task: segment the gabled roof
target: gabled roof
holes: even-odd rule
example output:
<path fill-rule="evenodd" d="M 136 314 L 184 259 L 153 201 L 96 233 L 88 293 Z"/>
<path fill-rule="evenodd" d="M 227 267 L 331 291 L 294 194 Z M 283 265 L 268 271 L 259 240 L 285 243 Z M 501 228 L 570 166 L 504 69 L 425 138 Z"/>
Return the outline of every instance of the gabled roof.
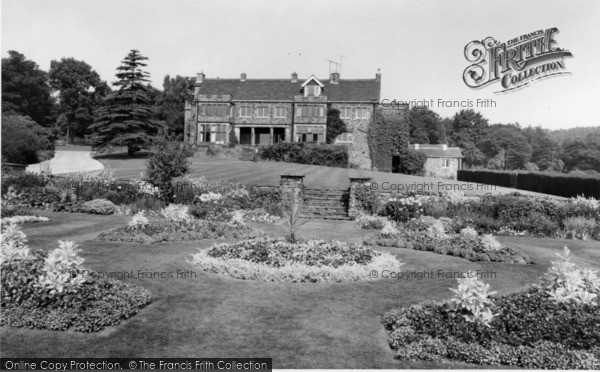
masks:
<path fill-rule="evenodd" d="M 231 95 L 233 100 L 252 100 L 275 101 L 292 101 L 295 95 L 302 95 L 302 79 L 292 83 L 291 79 L 246 79 L 244 82 L 239 79 L 205 79 L 200 85 L 199 94 L 220 95 Z M 379 100 L 381 83 L 375 79 L 340 79 L 338 84 L 331 84 L 328 79 L 320 80 L 323 85 L 324 91 L 323 95 L 327 96 L 329 101 L 339 102 L 348 101 L 363 102 L 367 103 L 374 99 Z"/>
<path fill-rule="evenodd" d="M 312 75 L 307 79 L 306 79 L 304 83 L 300 86 L 303 88 L 311 81 L 315 81 L 322 89 L 324 86 L 314 75 Z"/>
<path fill-rule="evenodd" d="M 463 158 L 460 148 L 456 147 L 448 147 L 446 151 L 440 148 L 421 148 L 414 150 L 426 155 L 427 158 Z"/>

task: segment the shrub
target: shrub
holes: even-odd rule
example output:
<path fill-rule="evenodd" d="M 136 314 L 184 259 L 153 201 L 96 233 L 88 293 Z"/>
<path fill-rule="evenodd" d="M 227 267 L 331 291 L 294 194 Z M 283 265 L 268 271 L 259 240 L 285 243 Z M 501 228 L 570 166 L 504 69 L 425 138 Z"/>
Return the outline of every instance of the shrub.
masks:
<path fill-rule="evenodd" d="M 354 190 L 355 194 L 355 197 L 358 209 L 363 211 L 369 214 L 375 214 L 380 209 L 380 205 L 379 201 L 377 197 L 371 190 L 369 186 L 359 186 Z"/>
<path fill-rule="evenodd" d="M 146 169 L 147 181 L 158 187 L 167 199 L 171 199 L 173 194 L 173 187 L 172 182 L 174 178 L 183 175 L 188 169 L 188 163 L 186 155 L 181 149 L 181 144 L 174 135 L 169 136 L 163 134 L 155 141 L 152 153 L 148 160 Z"/>
<path fill-rule="evenodd" d="M 493 304 L 489 297 L 497 292 L 491 292 L 489 284 L 483 282 L 476 277 L 476 272 L 468 271 L 464 277 L 458 279 L 458 289 L 451 289 L 457 296 L 451 300 L 453 303 L 457 304 L 459 308 L 465 310 L 468 314 L 464 315 L 466 320 L 472 322 L 479 322 L 484 325 L 489 327 L 495 315 L 491 311 Z"/>
<path fill-rule="evenodd" d="M 192 256 L 190 263 L 207 271 L 219 274 L 224 274 L 239 279 L 267 281 L 300 282 L 339 282 L 375 279 L 370 275 L 372 270 L 388 270 L 397 272 L 402 264 L 392 255 L 385 253 L 378 253 L 357 245 L 350 245 L 337 241 L 328 242 L 321 240 L 311 240 L 301 243 L 294 243 L 281 239 L 255 239 L 228 244 L 215 245 Z"/>
<path fill-rule="evenodd" d="M 408 148 L 404 148 L 399 151 L 399 167 L 395 170 L 399 173 L 412 175 L 423 176 L 424 174 L 424 166 L 427 159 L 426 155 L 424 153 Z"/>
<path fill-rule="evenodd" d="M 107 200 L 103 199 L 94 199 L 94 200 L 86 202 L 81 205 L 81 211 L 84 213 L 97 214 L 106 215 L 115 213 L 116 208 L 115 204 Z"/>
<path fill-rule="evenodd" d="M 102 241 L 112 241 L 127 242 L 145 244 L 151 244 L 163 242 L 171 242 L 221 238 L 234 239 L 246 239 L 261 236 L 259 231 L 249 226 L 225 222 L 198 220 L 193 220 L 184 224 L 179 224 L 166 220 L 160 220 L 156 221 L 152 221 L 147 224 L 136 229 L 132 229 L 127 226 L 121 227 L 99 234 L 96 239 Z"/>
<path fill-rule="evenodd" d="M 564 230 L 568 238 L 585 240 L 591 237 L 595 236 L 595 232 L 599 227 L 600 222 L 596 221 L 597 220 L 581 217 L 571 217 L 563 221 Z"/>
<path fill-rule="evenodd" d="M 189 207 L 187 206 L 175 204 L 172 204 L 161 210 L 161 214 L 168 220 L 177 224 L 183 224 L 187 223 L 191 221 L 191 217 L 189 213 Z"/>
<path fill-rule="evenodd" d="M 479 236 L 473 228 L 469 227 L 463 228 L 460 234 L 455 234 L 450 231 L 450 224 L 441 219 L 436 219 L 427 216 L 416 219 L 412 219 L 405 223 L 400 225 L 398 229 L 386 234 L 382 233 L 365 237 L 364 244 L 369 245 L 374 245 L 430 251 L 440 254 L 446 254 L 461 257 L 474 262 L 481 261 L 503 262 L 523 264 L 530 262 L 528 257 L 518 250 L 503 246 L 491 236 L 487 235 Z"/>
<path fill-rule="evenodd" d="M 424 204 L 430 199 L 426 196 L 416 195 L 403 198 L 391 199 L 385 204 L 383 215 L 388 217 L 392 220 L 398 222 L 405 222 L 411 219 L 420 217 L 423 213 L 424 209 L 423 210 Z"/>
<path fill-rule="evenodd" d="M 2 176 L 1 191 L 3 197 L 8 191 L 11 187 L 15 192 L 19 192 L 26 188 L 39 187 L 43 187 L 47 185 L 48 181 L 47 177 L 43 176 L 43 175 L 26 172 L 11 172 L 7 174 Z"/>
<path fill-rule="evenodd" d="M 141 211 L 133 215 L 132 219 L 129 221 L 128 226 L 131 229 L 140 229 L 146 227 L 149 223 L 148 219 L 144 216 L 144 211 Z"/>
<path fill-rule="evenodd" d="M 80 332 L 96 332 L 107 326 L 113 326 L 134 315 L 150 302 L 150 295 L 147 291 L 113 280 L 101 279 L 82 268 L 83 258 L 78 256 L 79 248 L 72 242 L 59 242 L 59 247 L 49 252 L 39 251 L 31 254 L 25 244 L 26 239 L 24 235 L 8 232 L 3 235 L 1 270 L 1 299 L 0 326 L 24 327 L 42 329 L 64 330 L 71 328 Z M 10 254 L 11 250 L 21 250 L 19 255 Z"/>
<path fill-rule="evenodd" d="M 593 301 L 582 301 L 581 293 L 584 289 L 596 294 L 600 293 L 600 283 L 595 273 L 583 270 L 570 262 L 570 257 L 566 249 L 564 254 L 546 273 L 541 285 L 531 285 L 519 291 L 494 297 L 487 286 L 471 281 L 468 286 L 465 279 L 461 280 L 462 289 L 454 290 L 460 297 L 452 301 L 426 302 L 401 309 L 394 309 L 383 316 L 383 324 L 389 332 L 389 343 L 397 352 L 396 358 L 411 360 L 436 360 L 451 359 L 468 363 L 513 365 L 530 368 L 600 368 L 600 324 L 598 320 L 599 304 Z M 489 314 L 482 318 L 490 321 L 473 321 L 474 309 Z M 572 287 L 562 294 L 569 294 L 561 298 L 557 297 L 558 289 Z M 497 314 L 490 317 L 492 307 Z"/>
<path fill-rule="evenodd" d="M 306 164 L 348 168 L 348 152 L 346 146 L 340 146 L 324 144 L 311 144 L 288 142 L 280 142 L 273 145 L 263 147 L 260 154 L 261 158 L 266 160 Z"/>
<path fill-rule="evenodd" d="M 41 150 L 54 150 L 54 145 L 52 139 L 53 135 L 50 129 L 42 127 L 28 117 L 19 115 L 9 115 L 3 114 L 2 117 L 1 139 L 2 149 L 2 161 L 6 162 L 26 164 L 36 163 L 45 159 L 41 159 L 37 156 Z"/>

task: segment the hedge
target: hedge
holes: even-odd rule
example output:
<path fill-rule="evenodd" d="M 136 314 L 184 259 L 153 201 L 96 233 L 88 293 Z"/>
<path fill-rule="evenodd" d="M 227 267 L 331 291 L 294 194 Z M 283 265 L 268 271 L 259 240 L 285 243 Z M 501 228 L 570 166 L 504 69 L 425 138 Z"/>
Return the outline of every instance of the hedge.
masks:
<path fill-rule="evenodd" d="M 298 143 L 280 142 L 273 145 L 263 147 L 260 154 L 262 159 L 266 160 L 325 166 L 348 168 L 348 150 L 346 146 L 333 145 L 329 144 L 312 144 Z"/>
<path fill-rule="evenodd" d="M 500 171 L 484 170 L 458 170 L 457 179 L 460 181 L 473 182 L 513 188 L 530 191 L 565 197 L 574 197 L 581 195 L 588 197 L 600 198 L 600 178 L 580 176 L 575 176 L 567 174 L 534 172 Z"/>

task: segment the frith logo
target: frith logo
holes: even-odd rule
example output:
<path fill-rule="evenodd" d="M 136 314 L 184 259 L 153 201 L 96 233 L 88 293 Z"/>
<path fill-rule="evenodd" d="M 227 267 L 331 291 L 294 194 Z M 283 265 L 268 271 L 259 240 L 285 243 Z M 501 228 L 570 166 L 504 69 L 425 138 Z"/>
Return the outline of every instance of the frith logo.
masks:
<path fill-rule="evenodd" d="M 489 36 L 481 41 L 473 41 L 466 45 L 464 52 L 466 59 L 473 64 L 465 69 L 463 75 L 464 82 L 471 88 L 478 88 L 499 81 L 503 89 L 494 93 L 507 92 L 527 85 L 538 79 L 570 73 L 565 70 L 564 58 L 573 56 L 569 51 L 553 46 L 557 42 L 552 38 L 558 31 L 557 27 L 544 30 L 538 30 L 502 43 Z"/>

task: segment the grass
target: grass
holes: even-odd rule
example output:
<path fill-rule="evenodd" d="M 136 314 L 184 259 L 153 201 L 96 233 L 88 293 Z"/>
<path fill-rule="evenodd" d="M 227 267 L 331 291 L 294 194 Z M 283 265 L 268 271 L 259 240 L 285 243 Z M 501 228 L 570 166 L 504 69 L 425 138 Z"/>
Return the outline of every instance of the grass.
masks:
<path fill-rule="evenodd" d="M 479 184 L 441 179 L 345 168 L 339 168 L 279 162 L 259 162 L 243 161 L 235 159 L 199 158 L 190 158 L 189 174 L 193 176 L 204 176 L 210 179 L 223 179 L 250 184 L 269 186 L 279 186 L 281 174 L 294 174 L 305 175 L 304 185 L 309 188 L 348 189 L 349 185 L 349 177 L 371 177 L 379 186 L 380 192 L 385 187 L 389 188 L 393 185 L 404 185 L 404 188 L 433 183 L 433 187 L 424 191 L 443 191 L 455 187 L 463 187 L 462 191 L 469 194 L 506 193 L 518 191 L 514 189 Z M 140 173 L 146 170 L 146 157 L 143 153 L 130 158 L 121 153 L 97 157 L 104 165 L 113 168 L 116 177 L 121 179 L 140 178 Z M 533 195 L 537 193 L 518 190 L 520 193 Z"/>
<path fill-rule="evenodd" d="M 241 281 L 199 271 L 185 263 L 185 258 L 200 248 L 208 248 L 214 241 L 148 245 L 98 242 L 91 239 L 101 231 L 124 224 L 128 217 L 103 216 L 41 212 L 52 219 L 48 222 L 23 225 L 32 248 L 49 250 L 56 246 L 58 240 L 79 240 L 86 261 L 83 265 L 96 271 L 115 272 L 135 272 L 134 276 L 123 280 L 149 289 L 154 301 L 138 315 L 116 327 L 94 334 L 35 330 L 0 327 L 0 345 L 3 357 L 260 357 L 273 357 L 275 368 L 470 368 L 475 366 L 456 363 L 438 364 L 422 362 L 400 363 L 394 359 L 387 343 L 387 334 L 380 322 L 382 314 L 391 309 L 414 304 L 422 301 L 448 298 L 452 295 L 448 288 L 456 286 L 456 280 L 447 278 L 399 280 L 390 279 L 372 282 L 329 284 L 285 284 Z M 404 271 L 463 272 L 467 270 L 490 270 L 497 273 L 495 278 L 487 279 L 493 289 L 502 292 L 513 291 L 537 280 L 564 245 L 568 245 L 574 253 L 576 263 L 600 269 L 600 252 L 597 242 L 565 241 L 546 239 L 504 237 L 499 240 L 504 244 L 521 248 L 537 265 L 514 265 L 498 263 L 473 263 L 459 258 L 426 252 L 389 248 L 380 250 L 391 252 L 405 262 Z M 314 220 L 303 228 L 302 235 L 357 243 L 371 231 L 358 229 L 353 222 Z M 172 272 L 175 276 L 178 270 L 192 270 L 196 277 L 163 279 L 136 276 L 139 269 L 144 272 Z M 274 236 L 283 234 L 283 226 L 258 225 L 268 234 Z"/>

